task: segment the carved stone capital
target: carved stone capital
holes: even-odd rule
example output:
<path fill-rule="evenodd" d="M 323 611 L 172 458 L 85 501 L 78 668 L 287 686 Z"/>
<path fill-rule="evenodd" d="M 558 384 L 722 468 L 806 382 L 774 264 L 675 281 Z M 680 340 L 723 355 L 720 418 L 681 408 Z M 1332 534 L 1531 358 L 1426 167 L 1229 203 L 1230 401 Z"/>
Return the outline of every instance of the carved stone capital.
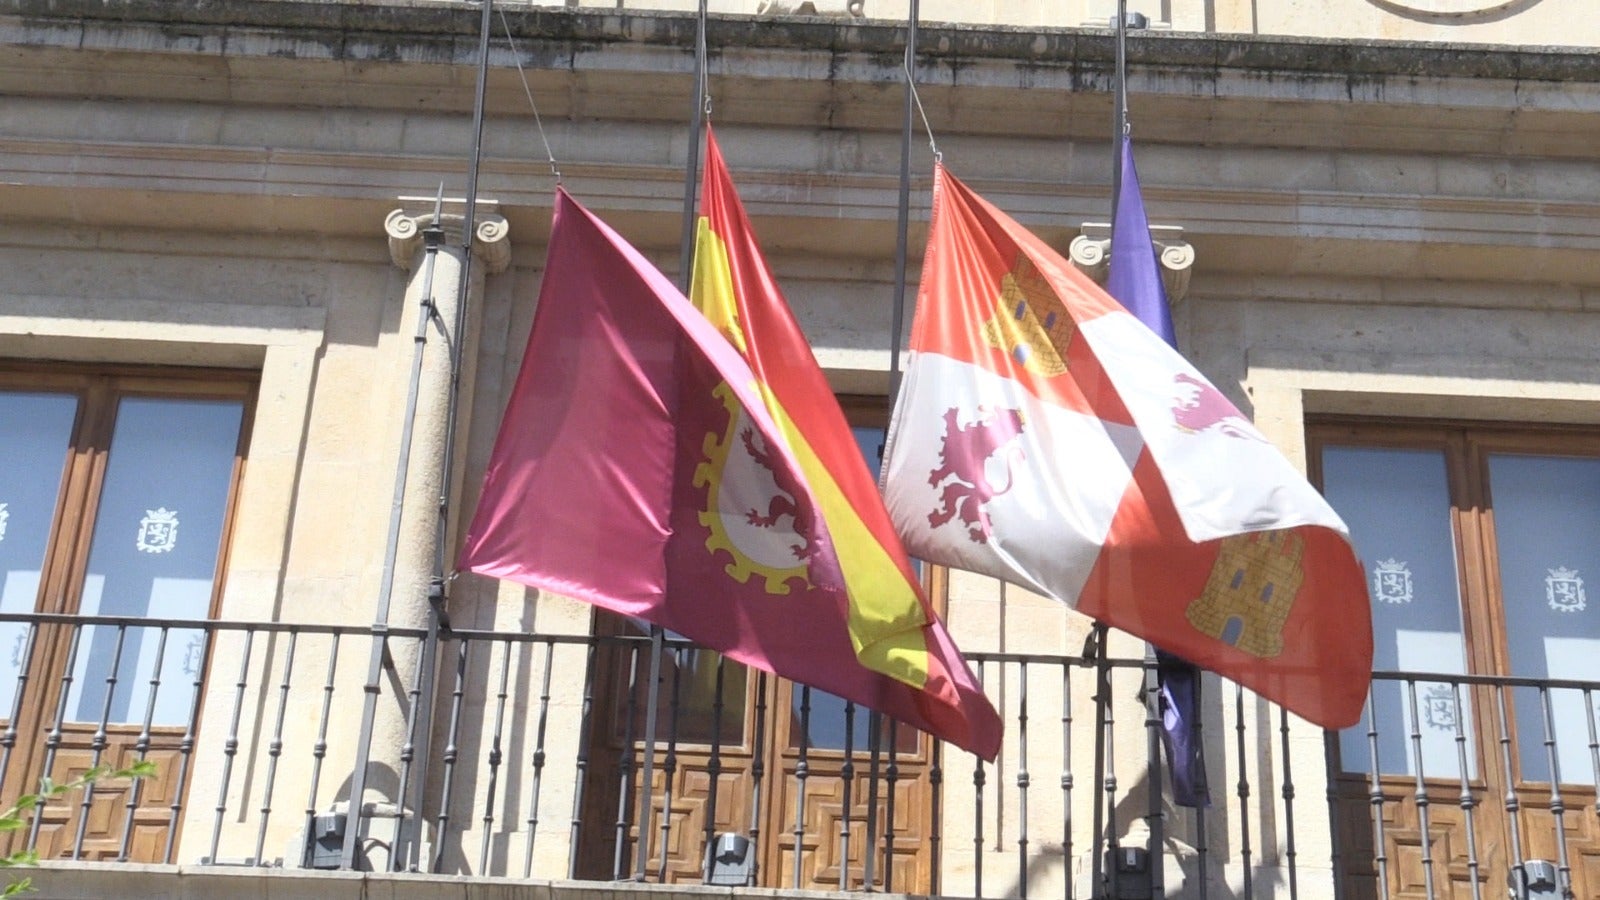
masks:
<path fill-rule="evenodd" d="M 1151 225 L 1150 230 L 1153 243 L 1157 251 L 1163 283 L 1169 302 L 1175 304 L 1186 296 L 1195 255 L 1192 245 L 1182 239 L 1182 227 Z M 1069 247 L 1069 257 L 1076 266 L 1095 281 L 1103 285 L 1108 275 L 1111 243 L 1111 226 L 1106 223 L 1083 223 L 1079 236 L 1073 239 Z"/>
<path fill-rule="evenodd" d="M 435 197 L 399 197 L 401 207 L 390 212 L 384 222 L 392 261 L 399 268 L 410 270 L 415 260 L 418 247 L 426 240 L 429 227 L 434 221 Z M 479 200 L 475 209 L 476 226 L 473 233 L 472 248 L 477 259 L 483 263 L 488 274 L 498 274 L 509 266 L 511 251 L 508 222 L 498 211 L 498 202 Z M 465 200 L 446 197 L 439 206 L 439 230 L 437 239 L 444 244 L 458 246 L 462 243 L 465 218 Z"/>

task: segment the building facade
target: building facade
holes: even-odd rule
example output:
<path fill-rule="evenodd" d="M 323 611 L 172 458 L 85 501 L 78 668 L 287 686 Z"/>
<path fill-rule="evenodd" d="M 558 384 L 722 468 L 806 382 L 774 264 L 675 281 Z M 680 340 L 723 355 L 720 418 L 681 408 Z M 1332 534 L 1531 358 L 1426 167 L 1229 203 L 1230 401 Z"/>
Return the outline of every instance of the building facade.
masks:
<path fill-rule="evenodd" d="M 977 896 L 1447 897 L 1600 895 L 1598 608 L 1585 597 L 1600 533 L 1600 24 L 1582 0 L 1128 0 L 1147 21 L 1127 39 L 1130 119 L 1149 213 L 1166 265 L 1180 349 L 1324 490 L 1349 523 L 1371 584 L 1378 674 L 1364 726 L 1330 735 L 1212 677 L 1201 698 L 1212 806 L 1199 812 L 1171 804 L 1144 703 L 1144 647 L 1048 600 L 974 574 L 929 569 L 928 586 L 1008 725 L 1002 756 L 990 765 L 809 691 L 669 641 L 660 655 L 655 741 L 645 740 L 652 649 L 633 627 L 565 598 L 449 572 L 531 324 L 557 182 L 675 276 L 695 97 L 696 3 L 541 6 L 504 0 L 492 12 L 477 200 L 465 204 L 483 7 L 453 0 L 0 0 L 0 449 L 0 647 L 0 778 L 8 797 L 100 764 L 155 760 L 158 775 L 66 795 L 11 840 L 53 860 L 35 877 L 45 896 L 107 896 L 121 891 L 236 890 L 244 877 L 315 896 L 432 890 L 491 891 L 519 879 L 644 882 Z M 869 454 L 890 388 L 907 3 L 712 1 L 706 37 L 711 117 L 760 240 Z M 1110 205 L 1114 2 L 922 3 L 914 69 L 921 104 L 911 154 L 910 284 L 926 230 L 933 152 L 963 180 L 1091 273 L 1101 275 Z"/>

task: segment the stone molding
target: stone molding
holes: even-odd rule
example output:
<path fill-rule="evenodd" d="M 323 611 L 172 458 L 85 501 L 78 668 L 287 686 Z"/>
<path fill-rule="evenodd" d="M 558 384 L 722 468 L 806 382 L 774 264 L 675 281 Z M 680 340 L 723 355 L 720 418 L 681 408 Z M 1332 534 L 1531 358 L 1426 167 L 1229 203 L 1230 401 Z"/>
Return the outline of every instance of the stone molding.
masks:
<path fill-rule="evenodd" d="M 425 230 L 434 218 L 435 198 L 402 196 L 398 199 L 402 206 L 388 213 L 384 224 L 392 261 L 396 267 L 410 271 Z M 487 274 L 497 274 L 506 270 L 510 263 L 511 247 L 508 222 L 499 212 L 499 202 L 491 200 L 478 200 L 475 212 L 476 223 L 471 246 L 476 258 L 484 264 Z M 439 222 L 445 234 L 446 245 L 458 245 L 462 242 L 465 217 L 465 200 L 456 198 L 446 198 L 439 204 Z"/>
<path fill-rule="evenodd" d="M 1169 303 L 1176 304 L 1185 298 L 1188 289 L 1191 269 L 1195 259 L 1195 252 L 1191 244 L 1181 238 L 1183 228 L 1176 226 L 1151 225 L 1150 229 L 1152 241 L 1156 248 L 1163 282 Z M 1082 224 L 1080 235 L 1074 238 L 1069 246 L 1069 256 L 1073 264 L 1097 283 L 1104 284 L 1108 275 L 1111 243 L 1111 227 L 1109 223 L 1088 222 Z"/>

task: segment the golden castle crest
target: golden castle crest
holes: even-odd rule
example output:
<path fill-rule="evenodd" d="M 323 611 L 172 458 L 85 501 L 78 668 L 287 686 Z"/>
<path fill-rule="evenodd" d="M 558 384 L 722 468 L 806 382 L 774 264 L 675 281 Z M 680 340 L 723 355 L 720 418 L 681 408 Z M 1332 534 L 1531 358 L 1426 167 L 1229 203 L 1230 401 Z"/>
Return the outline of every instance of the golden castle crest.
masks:
<path fill-rule="evenodd" d="M 982 330 L 985 340 L 990 346 L 1004 351 L 1028 371 L 1047 377 L 1056 376 L 1067 371 L 1066 355 L 1073 331 L 1073 322 L 1060 299 L 1044 277 L 1025 255 L 1019 254 L 1014 268 L 1003 277 L 995 315 L 983 323 Z"/>
<path fill-rule="evenodd" d="M 1225 538 L 1201 596 L 1187 606 L 1186 617 L 1197 630 L 1258 658 L 1273 658 L 1283 653 L 1283 629 L 1305 576 L 1299 564 L 1304 551 L 1304 539 L 1296 532 L 1288 530 L 1251 533 Z"/>

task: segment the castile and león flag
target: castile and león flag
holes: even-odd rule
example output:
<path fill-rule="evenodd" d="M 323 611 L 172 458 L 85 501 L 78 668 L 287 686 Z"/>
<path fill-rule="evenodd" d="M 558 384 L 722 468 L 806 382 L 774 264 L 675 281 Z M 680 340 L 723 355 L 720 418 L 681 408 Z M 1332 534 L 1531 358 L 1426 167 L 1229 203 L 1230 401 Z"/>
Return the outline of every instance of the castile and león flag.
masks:
<path fill-rule="evenodd" d="M 1156 333 L 1034 235 L 966 187 L 941 165 L 936 166 L 932 214 L 906 371 L 895 406 L 882 478 L 886 504 L 910 552 L 919 558 L 994 576 L 1050 597 L 1246 686 L 1317 724 L 1336 729 L 1357 722 L 1370 680 L 1372 641 L 1364 577 L 1341 520 L 1313 488 L 1226 397 Z"/>

